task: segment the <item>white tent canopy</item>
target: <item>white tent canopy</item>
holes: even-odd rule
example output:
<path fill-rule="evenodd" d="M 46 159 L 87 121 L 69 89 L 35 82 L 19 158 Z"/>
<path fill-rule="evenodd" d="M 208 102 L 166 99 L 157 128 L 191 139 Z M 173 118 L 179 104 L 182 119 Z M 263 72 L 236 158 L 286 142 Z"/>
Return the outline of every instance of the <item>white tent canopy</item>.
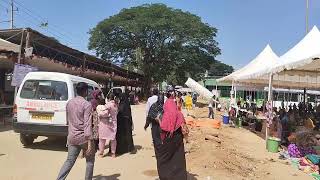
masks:
<path fill-rule="evenodd" d="M 293 88 L 308 88 L 315 89 L 319 87 L 320 82 L 320 78 L 317 77 L 320 75 L 320 37 L 320 33 L 317 27 L 313 27 L 313 28 L 302 40 L 286 53 L 280 57 L 280 60 L 273 66 L 252 74 L 243 77 L 243 82 L 261 84 L 268 84 L 269 74 L 275 74 L 273 78 L 274 84 L 276 87 Z"/>
<path fill-rule="evenodd" d="M 273 51 L 269 45 L 267 45 L 251 62 L 242 68 L 225 77 L 221 78 L 216 81 L 221 82 L 235 82 L 240 85 L 244 77 L 251 76 L 251 75 L 259 72 L 268 70 L 272 67 L 277 63 L 279 58 Z M 250 84 L 250 82 L 245 82 L 245 84 Z"/>
<path fill-rule="evenodd" d="M 318 67 L 309 66 L 305 67 L 304 66 L 309 64 L 312 63 L 314 58 L 318 58 L 320 54 L 320 33 L 317 27 L 315 25 L 310 32 L 296 45 L 281 57 L 282 61 L 274 68 L 271 70 L 274 72 L 280 72 L 286 70 L 290 70 L 295 69 L 313 71 L 318 71 Z"/>
<path fill-rule="evenodd" d="M 273 51 L 269 45 L 267 45 L 263 51 L 254 59 L 255 63 L 254 65 L 248 68 L 241 72 L 241 74 L 236 77 L 235 80 L 236 81 L 239 83 L 244 79 L 249 76 L 253 75 L 259 72 L 264 71 L 269 69 L 279 62 L 279 58 Z"/>
<path fill-rule="evenodd" d="M 11 51 L 17 53 L 19 53 L 20 49 L 20 46 L 16 44 L 10 42 L 0 38 L 0 50 L 5 51 Z"/>

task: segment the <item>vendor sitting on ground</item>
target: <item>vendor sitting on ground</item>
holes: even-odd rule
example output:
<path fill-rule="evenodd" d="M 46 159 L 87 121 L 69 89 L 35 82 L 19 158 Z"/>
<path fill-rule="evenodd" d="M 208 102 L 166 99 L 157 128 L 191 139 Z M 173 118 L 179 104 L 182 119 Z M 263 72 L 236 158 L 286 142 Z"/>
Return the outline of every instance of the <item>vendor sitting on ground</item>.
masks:
<path fill-rule="evenodd" d="M 290 144 L 288 147 L 288 155 L 289 153 L 290 157 L 297 158 L 304 157 L 305 155 L 312 154 L 316 154 L 316 152 L 313 148 L 313 146 L 317 146 L 319 143 L 318 141 L 312 133 L 308 132 L 304 132 L 300 133 L 292 134 L 289 138 Z"/>

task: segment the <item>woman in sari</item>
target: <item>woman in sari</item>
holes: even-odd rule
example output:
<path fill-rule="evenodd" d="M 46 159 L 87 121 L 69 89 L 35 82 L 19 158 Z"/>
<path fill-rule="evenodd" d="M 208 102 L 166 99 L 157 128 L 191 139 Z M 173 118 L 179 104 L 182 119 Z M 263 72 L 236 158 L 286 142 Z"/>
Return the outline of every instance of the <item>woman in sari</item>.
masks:
<path fill-rule="evenodd" d="M 106 144 L 110 142 L 110 147 L 112 155 L 112 157 L 116 157 L 115 152 L 116 154 L 116 148 L 117 144 L 116 140 L 117 126 L 117 118 L 118 108 L 117 97 L 113 94 L 111 93 L 108 98 L 108 102 L 103 107 L 99 106 L 98 105 L 97 110 L 99 117 L 100 120 L 99 125 L 99 130 L 98 128 L 99 134 L 99 156 L 102 157 L 104 156 L 104 151 Z"/>
<path fill-rule="evenodd" d="M 117 132 L 116 137 L 117 143 L 116 154 L 122 154 L 126 153 L 131 152 L 134 150 L 134 145 L 132 136 L 133 126 L 132 116 L 130 104 L 129 100 L 126 94 L 122 93 L 120 97 L 119 109 L 117 117 Z"/>
<path fill-rule="evenodd" d="M 101 104 L 100 103 L 102 99 L 102 92 L 100 90 L 96 90 L 92 92 L 92 98 L 90 102 L 91 102 L 92 107 L 93 111 L 92 116 L 92 121 L 93 127 L 92 129 L 93 133 L 93 137 L 95 145 L 95 148 L 98 149 L 99 139 L 99 134 L 98 130 L 99 120 L 98 114 L 96 110 L 97 106 Z"/>
<path fill-rule="evenodd" d="M 179 111 L 174 99 L 175 98 L 175 94 L 173 90 L 170 90 L 167 95 L 168 98 L 164 104 L 163 109 L 164 110 L 160 126 L 161 131 L 160 135 L 161 141 L 161 145 L 155 148 L 156 155 L 157 159 L 157 164 L 159 176 L 160 180 L 187 180 L 186 162 L 185 157 L 185 153 L 183 139 L 182 126 L 184 125 L 185 121 L 182 113 Z"/>

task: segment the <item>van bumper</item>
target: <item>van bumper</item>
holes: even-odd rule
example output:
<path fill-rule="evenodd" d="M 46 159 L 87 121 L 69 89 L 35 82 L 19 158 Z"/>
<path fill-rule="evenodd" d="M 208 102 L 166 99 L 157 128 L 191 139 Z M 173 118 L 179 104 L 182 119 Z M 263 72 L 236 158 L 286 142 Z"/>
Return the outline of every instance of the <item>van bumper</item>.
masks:
<path fill-rule="evenodd" d="M 66 125 L 61 125 L 43 124 L 25 123 L 14 121 L 13 122 L 13 128 L 14 132 L 23 134 L 27 134 L 41 136 L 65 136 L 65 138 L 68 134 L 68 126 Z"/>

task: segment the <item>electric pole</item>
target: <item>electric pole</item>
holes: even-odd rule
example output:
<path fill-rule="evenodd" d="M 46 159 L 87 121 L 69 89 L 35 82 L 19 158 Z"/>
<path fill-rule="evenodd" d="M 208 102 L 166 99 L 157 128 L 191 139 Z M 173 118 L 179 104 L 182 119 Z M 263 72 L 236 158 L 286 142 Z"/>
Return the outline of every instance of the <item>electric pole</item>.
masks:
<path fill-rule="evenodd" d="M 10 28 L 13 29 L 13 24 L 14 18 L 13 13 L 14 9 L 12 8 L 14 8 L 14 4 L 13 0 L 11 0 L 10 7 L 11 5 L 10 14 Z"/>
<path fill-rule="evenodd" d="M 306 18 L 305 16 L 306 20 L 306 34 L 307 34 L 309 30 L 308 28 L 308 24 L 309 18 L 308 20 L 309 16 L 309 0 L 306 0 Z"/>
<path fill-rule="evenodd" d="M 17 9 L 14 9 L 14 0 L 11 0 L 10 5 L 10 29 L 13 29 L 14 27 L 14 11 L 18 11 L 18 7 Z"/>

